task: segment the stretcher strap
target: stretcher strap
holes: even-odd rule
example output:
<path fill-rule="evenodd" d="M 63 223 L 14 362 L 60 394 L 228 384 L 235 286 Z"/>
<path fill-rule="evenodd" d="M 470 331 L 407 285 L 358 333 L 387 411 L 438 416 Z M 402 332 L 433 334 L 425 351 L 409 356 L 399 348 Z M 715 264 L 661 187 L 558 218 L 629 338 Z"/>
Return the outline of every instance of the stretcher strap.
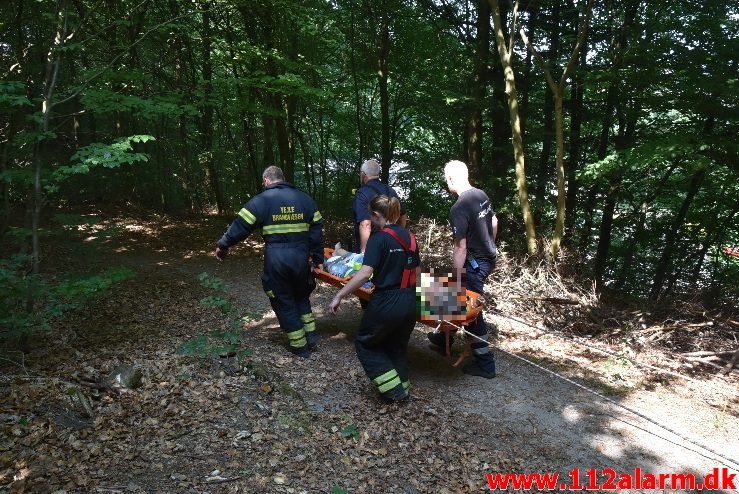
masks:
<path fill-rule="evenodd" d="M 410 246 L 404 242 L 402 238 L 393 230 L 387 227 L 386 227 L 381 230 L 389 235 L 397 241 L 401 246 L 406 254 L 415 253 L 417 248 L 416 239 L 413 233 L 409 232 L 410 240 Z M 409 268 L 404 268 L 400 288 L 415 287 L 415 269 Z M 408 262 L 410 262 L 410 258 Z"/>

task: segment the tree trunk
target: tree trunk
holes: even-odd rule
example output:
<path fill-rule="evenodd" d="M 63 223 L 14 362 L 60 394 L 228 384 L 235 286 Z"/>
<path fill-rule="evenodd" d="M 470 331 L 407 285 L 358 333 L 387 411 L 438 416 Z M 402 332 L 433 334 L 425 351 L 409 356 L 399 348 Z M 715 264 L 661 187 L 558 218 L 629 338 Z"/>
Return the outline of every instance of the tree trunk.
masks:
<path fill-rule="evenodd" d="M 510 165 L 514 162 L 513 151 L 510 140 L 511 135 L 510 118 L 508 110 L 508 96 L 506 92 L 506 84 L 503 64 L 499 56 L 492 56 L 491 61 L 491 71 L 488 81 L 492 89 L 492 104 L 490 110 L 490 126 L 492 133 L 491 163 L 492 167 L 491 174 L 493 186 L 493 194 L 504 202 L 509 189 L 504 184 L 509 178 Z M 504 21 L 507 17 L 509 10 L 509 1 L 499 2 L 500 16 Z M 506 26 L 502 25 L 504 40 L 507 35 Z M 493 33 L 496 46 L 497 48 L 497 33 Z M 492 3 L 491 5 L 491 18 L 492 16 Z"/>
<path fill-rule="evenodd" d="M 511 42 L 507 47 L 504 35 L 500 9 L 498 0 L 489 0 L 493 16 L 498 51 L 500 60 L 504 70 L 512 136 L 512 142 L 515 160 L 516 180 L 519 202 L 522 212 L 526 231 L 527 249 L 529 256 L 537 255 L 537 242 L 534 221 L 531 213 L 527 189 L 525 170 L 525 156 L 521 132 L 519 112 L 514 73 L 512 63 L 513 46 L 518 9 L 518 0 L 515 1 L 513 16 L 512 28 L 509 37 Z"/>
<path fill-rule="evenodd" d="M 675 242 L 682 226 L 690 206 L 700 188 L 702 181 L 705 176 L 705 169 L 700 169 L 692 175 L 686 196 L 682 203 L 680 208 L 665 239 L 663 252 L 658 262 L 650 293 L 650 298 L 654 300 L 658 299 L 661 294 L 663 285 L 671 262 Z"/>
<path fill-rule="evenodd" d="M 248 180 L 244 187 L 248 191 L 252 191 L 256 189 L 261 180 L 259 173 L 257 159 L 257 154 L 255 142 L 255 132 L 253 127 L 247 114 L 243 112 L 242 117 L 243 138 L 248 155 L 246 159 L 248 166 L 247 165 Z"/>
<path fill-rule="evenodd" d="M 216 201 L 217 211 L 219 215 L 225 214 L 225 207 L 213 153 L 213 114 L 214 110 L 212 100 L 213 87 L 212 82 L 211 39 L 211 24 L 210 17 L 212 4 L 210 0 L 203 3 L 202 36 L 203 56 L 202 75 L 205 85 L 203 106 L 201 110 L 201 130 L 203 145 L 203 151 L 201 155 L 201 159 L 205 169 L 208 182 Z"/>
<path fill-rule="evenodd" d="M 585 10 L 583 18 L 579 25 L 576 43 L 569 60 L 562 73 L 559 83 L 555 81 L 550 71 L 546 66 L 542 57 L 538 54 L 533 46 L 529 41 L 523 29 L 521 29 L 521 36 L 524 42 L 543 67 L 547 84 L 551 92 L 554 105 L 556 145 L 557 208 L 551 251 L 551 256 L 554 261 L 559 251 L 560 245 L 564 230 L 565 202 L 564 140 L 563 119 L 563 106 L 564 90 L 569 74 L 576 63 L 578 56 L 587 34 L 589 18 L 592 7 L 593 0 L 589 0 Z M 556 40 L 557 47 L 559 38 L 557 35 Z M 559 8 L 557 5 L 557 13 Z"/>
<path fill-rule="evenodd" d="M 389 92 L 388 87 L 388 59 L 390 48 L 390 37 L 389 14 L 385 2 L 383 2 L 381 17 L 381 21 L 378 54 L 377 69 L 380 98 L 381 120 L 381 182 L 388 183 L 390 168 L 392 164 L 392 152 L 390 140 Z"/>
<path fill-rule="evenodd" d="M 289 110 L 288 106 L 280 96 L 275 96 L 273 100 L 275 107 L 280 116 L 274 119 L 280 160 L 280 165 L 284 173 L 286 180 L 290 182 L 294 182 L 294 163 L 290 146 L 290 142 L 288 126 Z"/>
<path fill-rule="evenodd" d="M 607 154 L 610 134 L 612 123 L 613 112 L 618 102 L 620 81 L 617 71 L 622 66 L 624 53 L 628 43 L 628 37 L 635 20 L 639 4 L 639 0 L 630 0 L 626 7 L 625 18 L 618 35 L 613 44 L 613 61 L 612 68 L 614 75 L 608 89 L 601 127 L 601 133 L 598 150 L 598 160 L 603 160 Z M 595 273 L 596 283 L 600 283 L 610 247 L 610 230 L 613 220 L 612 216 L 617 198 L 614 194 L 618 194 L 620 187 L 621 175 L 617 174 L 610 177 L 609 182 L 609 187 L 600 228 L 599 240 L 595 260 Z"/>
<path fill-rule="evenodd" d="M 524 142 L 526 139 L 527 123 L 529 112 L 529 100 L 531 95 L 532 85 L 533 52 L 527 49 L 525 63 L 525 69 L 523 79 L 523 86 L 521 92 L 521 129 Z M 528 27 L 531 40 L 537 40 L 537 33 L 539 10 L 539 4 L 535 3 L 531 7 L 529 14 Z"/>
<path fill-rule="evenodd" d="M 597 288 L 601 286 L 603 275 L 607 261 L 610 244 L 613 221 L 613 217 L 616 203 L 621 184 L 622 175 L 619 172 L 611 177 L 608 192 L 603 210 L 599 233 L 599 240 L 596 252 L 595 265 L 595 279 Z"/>
<path fill-rule="evenodd" d="M 359 166 L 368 154 L 365 148 L 364 133 L 362 123 L 361 100 L 356 58 L 355 16 L 354 9 L 351 9 L 350 20 L 350 54 L 352 75 L 355 104 L 355 109 L 358 143 L 358 151 L 357 162 Z"/>
<path fill-rule="evenodd" d="M 483 128 L 482 113 L 487 86 L 487 68 L 489 61 L 490 39 L 490 7 L 486 0 L 477 0 L 477 36 L 475 50 L 475 65 L 471 93 L 472 101 L 467 133 L 467 162 L 471 178 L 477 183 L 482 176 L 482 148 Z"/>
<path fill-rule="evenodd" d="M 735 203 L 735 206 L 728 216 L 723 220 L 719 226 L 716 226 L 707 233 L 703 242 L 702 247 L 697 256 L 697 260 L 691 273 L 691 285 L 695 287 L 700 277 L 700 272 L 709 249 L 712 245 L 716 245 L 718 239 L 725 235 L 727 229 L 732 223 L 739 210 L 739 203 Z"/>
<path fill-rule="evenodd" d="M 50 115 L 53 103 L 53 98 L 57 82 L 57 77 L 60 65 L 61 49 L 66 35 L 67 21 L 67 0 L 60 0 L 57 4 L 57 26 L 54 40 L 47 53 L 44 67 L 43 98 L 41 111 L 40 136 L 36 143 L 34 155 L 33 203 L 32 216 L 32 272 L 35 276 L 39 273 L 40 259 L 39 228 L 43 197 L 41 183 L 41 179 L 45 149 L 45 142 L 48 137 Z M 29 298 L 28 308 L 32 310 L 35 285 Z"/>
<path fill-rule="evenodd" d="M 555 113 L 555 97 L 554 91 L 551 87 L 552 91 L 545 91 L 543 114 L 544 122 L 542 140 L 542 149 L 536 173 L 535 192 L 535 220 L 538 224 L 541 220 L 544 210 L 547 206 L 547 191 L 550 180 L 549 165 L 552 153 L 552 143 L 556 135 L 554 127 Z M 561 0 L 555 0 L 551 16 L 551 39 L 549 45 L 549 54 L 548 58 L 550 66 L 555 65 L 559 57 L 560 23 Z"/>
<path fill-rule="evenodd" d="M 584 40 L 581 48 L 579 65 L 572 82 L 569 151 L 567 171 L 567 193 L 566 197 L 567 213 L 565 220 L 565 239 L 571 239 L 574 232 L 578 208 L 578 197 L 579 184 L 577 178 L 577 172 L 579 168 L 581 147 L 581 134 L 585 83 L 583 75 L 587 61 L 587 49 L 586 40 Z"/>

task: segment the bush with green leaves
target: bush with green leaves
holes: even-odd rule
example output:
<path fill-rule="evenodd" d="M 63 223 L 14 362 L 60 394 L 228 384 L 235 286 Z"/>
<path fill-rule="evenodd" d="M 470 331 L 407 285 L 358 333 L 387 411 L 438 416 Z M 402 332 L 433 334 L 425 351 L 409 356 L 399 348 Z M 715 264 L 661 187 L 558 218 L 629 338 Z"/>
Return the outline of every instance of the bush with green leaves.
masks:
<path fill-rule="evenodd" d="M 201 285 L 205 288 L 214 290 L 221 291 L 225 290 L 226 286 L 225 281 L 220 278 L 213 276 L 206 272 L 203 272 L 198 275 L 198 279 Z"/>
<path fill-rule="evenodd" d="M 251 355 L 251 351 L 241 347 L 238 334 L 242 327 L 243 323 L 261 318 L 260 314 L 248 311 L 238 314 L 234 314 L 232 304 L 226 297 L 226 284 L 224 280 L 203 271 L 197 277 L 201 286 L 216 293 L 204 297 L 200 300 L 200 304 L 206 307 L 219 308 L 225 314 L 229 316 L 227 323 L 228 330 L 215 330 L 206 335 L 200 335 L 184 342 L 177 348 L 177 353 L 188 356 L 233 355 L 244 357 Z"/>
<path fill-rule="evenodd" d="M 27 273 L 30 255 L 15 255 L 5 259 L 0 259 L 0 337 L 13 337 L 31 333 L 36 330 L 48 329 L 50 321 L 63 317 L 66 312 L 83 307 L 92 300 L 105 295 L 115 285 L 134 276 L 134 271 L 123 267 L 112 268 L 98 274 L 67 279 L 57 282 L 52 282 L 40 276 Z"/>

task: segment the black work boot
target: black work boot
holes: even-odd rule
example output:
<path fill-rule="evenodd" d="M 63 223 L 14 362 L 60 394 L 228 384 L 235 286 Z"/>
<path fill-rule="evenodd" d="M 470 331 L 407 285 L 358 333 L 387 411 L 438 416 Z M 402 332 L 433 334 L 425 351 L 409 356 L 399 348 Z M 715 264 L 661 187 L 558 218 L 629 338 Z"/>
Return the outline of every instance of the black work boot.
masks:
<path fill-rule="evenodd" d="M 487 363 L 484 368 L 478 360 L 479 359 L 474 359 L 466 364 L 462 369 L 463 372 L 468 375 L 482 377 L 488 379 L 496 378 L 495 363 L 493 359 L 491 365 Z"/>
<path fill-rule="evenodd" d="M 318 338 L 314 331 L 310 331 L 312 332 L 306 332 L 307 347 L 311 350 L 314 350 L 317 346 L 317 345 Z"/>
<path fill-rule="evenodd" d="M 305 346 L 296 348 L 297 347 L 290 347 L 290 352 L 302 358 L 308 359 L 311 355 L 311 351 L 306 344 Z"/>
<path fill-rule="evenodd" d="M 405 388 L 401 385 L 399 385 L 386 392 L 381 394 L 382 399 L 387 402 L 392 403 L 397 403 L 405 401 L 409 398 L 409 394 Z"/>

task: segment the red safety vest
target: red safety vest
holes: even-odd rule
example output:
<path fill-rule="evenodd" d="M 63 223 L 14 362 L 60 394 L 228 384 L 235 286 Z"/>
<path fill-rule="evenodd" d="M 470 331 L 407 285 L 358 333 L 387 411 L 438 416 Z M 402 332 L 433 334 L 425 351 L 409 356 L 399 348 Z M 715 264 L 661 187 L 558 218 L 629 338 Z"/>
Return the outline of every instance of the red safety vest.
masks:
<path fill-rule="evenodd" d="M 407 256 L 416 253 L 417 248 L 416 239 L 413 233 L 409 232 L 410 240 L 410 246 L 408 246 L 398 234 L 390 228 L 386 227 L 380 231 L 387 233 L 392 237 L 400 244 Z M 410 268 L 406 267 L 403 271 L 400 288 L 404 288 L 415 287 L 416 276 L 415 275 L 415 268 Z M 406 265 L 410 263 L 411 261 L 410 257 L 408 257 Z"/>

